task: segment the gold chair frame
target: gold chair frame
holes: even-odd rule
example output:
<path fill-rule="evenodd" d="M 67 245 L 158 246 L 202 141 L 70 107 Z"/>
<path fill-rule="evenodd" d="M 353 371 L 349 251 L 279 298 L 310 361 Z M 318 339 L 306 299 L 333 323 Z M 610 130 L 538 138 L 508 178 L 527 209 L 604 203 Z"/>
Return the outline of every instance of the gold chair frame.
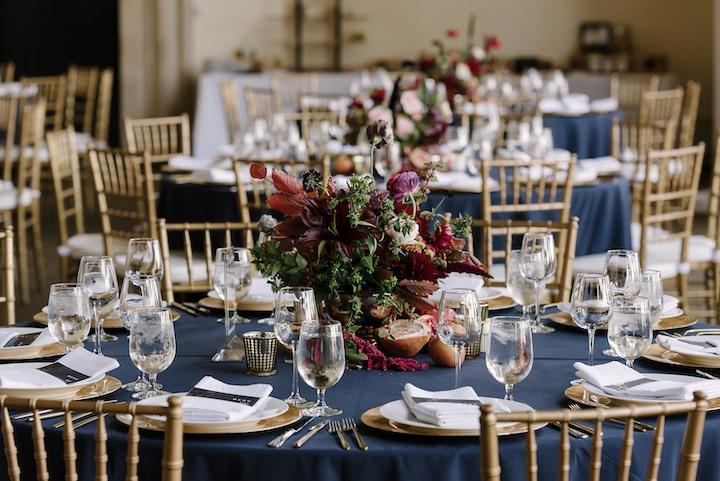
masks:
<path fill-rule="evenodd" d="M 4 304 L 0 321 L 0 325 L 10 326 L 15 324 L 16 317 L 15 312 L 15 272 L 14 231 L 12 226 L 5 225 L 0 228 L 0 244 L 1 274 L 2 282 L 0 290 L 0 304 Z"/>
<path fill-rule="evenodd" d="M 65 120 L 65 126 L 71 126 L 77 131 L 89 134 L 93 134 L 93 117 L 95 113 L 96 101 L 98 93 L 99 79 L 100 72 L 98 67 L 80 67 L 75 65 L 71 65 L 68 70 L 67 77 L 67 94 Z"/>
<path fill-rule="evenodd" d="M 46 107 L 44 125 L 47 130 L 51 131 L 63 128 L 66 113 L 65 107 L 67 96 L 67 80 L 65 75 L 57 75 L 55 76 L 22 77 L 20 80 L 22 85 L 27 86 L 32 85 L 36 85 L 38 89 L 38 94 L 40 98 L 44 99 Z"/>
<path fill-rule="evenodd" d="M 8 82 L 12 82 L 14 80 L 15 68 L 15 64 L 12 62 L 0 62 L 0 83 Z"/>
<path fill-rule="evenodd" d="M 271 89 L 275 94 L 279 108 L 287 107 L 293 109 L 298 109 L 301 95 L 316 95 L 318 92 L 318 78 L 317 74 L 310 72 L 301 73 L 289 72 L 278 72 L 276 71 L 271 73 L 270 78 Z"/>
<path fill-rule="evenodd" d="M 124 118 L 125 145 L 129 152 L 136 153 L 145 152 L 150 160 L 154 165 L 166 163 L 172 156 L 179 155 L 191 156 L 190 124 L 188 114 L 183 114 L 178 116 L 137 119 Z"/>
<path fill-rule="evenodd" d="M 113 71 L 110 67 L 101 71 L 99 75 L 99 79 L 97 99 L 95 109 L 94 139 L 96 143 L 107 145 L 111 110 L 113 83 Z"/>
<path fill-rule="evenodd" d="M 693 145 L 698 112 L 701 89 L 700 83 L 693 81 L 688 81 L 685 88 L 685 92 L 681 115 L 678 142 L 678 147 L 688 147 Z"/>
<path fill-rule="evenodd" d="M 610 97 L 617 99 L 619 108 L 627 118 L 633 114 L 637 115 L 640 109 L 643 95 L 647 92 L 656 92 L 659 88 L 659 76 L 655 75 L 648 76 L 644 75 L 620 74 L 613 74 L 610 79 Z"/>
<path fill-rule="evenodd" d="M 233 80 L 225 80 L 220 83 L 220 93 L 230 141 L 234 145 L 241 130 L 241 126 L 239 114 L 239 102 L 237 92 L 237 83 Z"/>
<path fill-rule="evenodd" d="M 249 87 L 243 88 L 243 95 L 245 103 L 248 120 L 252 121 L 256 119 L 265 119 L 270 122 L 273 115 L 281 111 L 280 105 L 277 96 L 273 90 L 261 89 Z"/>

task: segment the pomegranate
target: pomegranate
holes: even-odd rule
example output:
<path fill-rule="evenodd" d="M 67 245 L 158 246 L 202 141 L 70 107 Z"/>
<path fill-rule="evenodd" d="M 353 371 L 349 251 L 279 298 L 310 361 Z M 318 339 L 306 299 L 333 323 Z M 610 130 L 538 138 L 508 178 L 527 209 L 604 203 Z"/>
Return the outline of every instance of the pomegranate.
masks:
<path fill-rule="evenodd" d="M 446 367 L 455 367 L 454 348 L 444 343 L 437 337 L 428 342 L 428 352 L 435 365 Z M 462 363 L 465 358 L 465 349 L 463 346 L 460 357 Z"/>
<path fill-rule="evenodd" d="M 397 319 L 378 329 L 376 334 L 379 344 L 383 350 L 395 356 L 408 357 L 415 356 L 429 341 L 432 333 L 430 325 L 433 317 L 425 315 L 414 319 Z"/>

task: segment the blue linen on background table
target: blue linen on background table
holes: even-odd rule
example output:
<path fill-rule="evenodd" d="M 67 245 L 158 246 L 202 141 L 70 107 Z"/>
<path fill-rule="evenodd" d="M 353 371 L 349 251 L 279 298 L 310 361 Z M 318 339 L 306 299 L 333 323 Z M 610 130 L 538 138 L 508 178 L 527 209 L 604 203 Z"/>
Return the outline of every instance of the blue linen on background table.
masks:
<path fill-rule="evenodd" d="M 381 481 L 479 480 L 479 451 L 477 437 L 454 438 L 393 435 L 360 426 L 370 448 L 367 452 L 340 450 L 335 438 L 326 432 L 319 433 L 302 449 L 292 448 L 292 442 L 277 450 L 266 446 L 281 430 L 255 435 L 185 435 L 185 453 L 184 481 L 290 480 L 303 481 Z M 158 378 L 172 392 L 188 391 L 203 375 L 211 375 L 225 382 L 243 384 L 258 382 L 258 378 L 245 375 L 245 363 L 211 363 L 210 358 L 225 337 L 223 327 L 215 323 L 215 316 L 194 318 L 184 315 L 176 322 L 178 355 L 171 367 Z M 550 335 L 535 336 L 535 365 L 527 379 L 515 386 L 516 400 L 530 404 L 537 409 L 556 409 L 567 405 L 562 393 L 574 377 L 573 361 L 585 361 L 587 344 L 585 331 L 562 328 Z M 453 383 L 453 369 L 432 367 L 427 371 L 415 373 L 368 371 L 347 371 L 336 386 L 328 391 L 327 402 L 344 410 L 343 416 L 358 419 L 365 410 L 399 398 L 404 384 L 410 382 L 429 390 L 450 389 Z M 708 413 L 698 481 L 720 480 L 720 415 Z M 500 447 L 503 480 L 525 480 L 525 436 L 515 435 L 501 438 Z M 685 422 L 685 417 L 672 417 L 667 420 L 663 461 L 658 479 L 668 481 L 674 478 Z M 559 432 L 550 427 L 537 431 L 539 480 L 557 479 L 557 469 Z M 142 431 L 140 448 L 140 479 L 159 479 L 163 434 Z M 480 396 L 502 397 L 504 388 L 488 374 L 484 359 L 467 360 L 463 367 L 463 382 L 472 386 Z M 124 475 L 127 427 L 108 417 L 110 480 L 121 480 Z M 602 479 L 615 479 L 623 437 L 623 428 L 605 423 Z M 92 479 L 94 472 L 94 438 L 95 424 L 77 429 L 78 470 L 80 479 Z M 571 439 L 571 480 L 585 480 L 589 467 L 592 440 Z M 636 433 L 631 479 L 645 479 L 654 432 Z M 137 373 L 128 357 L 126 333 L 119 331 L 120 341 L 104 345 L 106 355 L 117 357 L 122 366 L 112 373 L 124 381 L 133 380 Z M 31 423 L 15 422 L 22 470 L 28 480 L 34 472 L 32 450 Z M 50 428 L 51 420 L 45 422 L 51 480 L 62 476 L 62 431 Z M 290 390 L 291 366 L 278 361 L 278 375 L 261 379 L 274 387 L 273 396 L 283 398 Z M 693 372 L 639 360 L 635 365 L 642 371 L 688 373 Z M 607 362 L 599 352 L 608 346 L 605 336 L 599 336 L 596 347 L 598 362 Z M 301 392 L 305 397 L 315 399 L 312 390 L 301 383 Z M 109 397 L 128 401 L 129 393 L 119 391 Z M 242 329 L 268 329 L 252 323 Z M 425 354 L 419 360 L 430 361 Z M 3 456 L 0 471 L 5 469 Z"/>
<path fill-rule="evenodd" d="M 553 136 L 553 144 L 555 148 L 564 149 L 576 154 L 578 159 L 594 158 L 607 156 L 611 154 L 612 119 L 618 113 L 606 113 L 600 114 L 593 113 L 579 116 L 543 115 L 543 125 L 551 129 Z"/>

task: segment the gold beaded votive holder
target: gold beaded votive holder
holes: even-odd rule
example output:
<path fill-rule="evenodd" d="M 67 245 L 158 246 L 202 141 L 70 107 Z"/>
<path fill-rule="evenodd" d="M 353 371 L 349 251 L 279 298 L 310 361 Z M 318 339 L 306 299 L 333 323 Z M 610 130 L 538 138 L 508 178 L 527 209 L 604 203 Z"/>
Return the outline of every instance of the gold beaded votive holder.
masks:
<path fill-rule="evenodd" d="M 473 359 L 478 357 L 480 353 L 485 351 L 485 345 L 487 337 L 486 335 L 489 328 L 489 323 L 487 322 L 489 310 L 489 303 L 479 302 L 479 316 L 482 326 L 481 335 L 475 340 L 465 346 L 466 359 Z"/>
<path fill-rule="evenodd" d="M 274 332 L 266 331 L 250 331 L 243 334 L 242 338 L 244 343 L 246 355 L 247 374 L 258 376 L 270 376 L 276 374 L 277 345 L 277 341 Z"/>

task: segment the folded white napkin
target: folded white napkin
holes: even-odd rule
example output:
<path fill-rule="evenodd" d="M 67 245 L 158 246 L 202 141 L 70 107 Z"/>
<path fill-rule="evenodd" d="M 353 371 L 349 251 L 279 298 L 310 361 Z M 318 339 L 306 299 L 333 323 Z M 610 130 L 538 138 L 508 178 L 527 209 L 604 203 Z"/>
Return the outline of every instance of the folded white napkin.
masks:
<path fill-rule="evenodd" d="M 235 171 L 215 168 L 211 168 L 207 170 L 197 170 L 193 172 L 192 179 L 197 182 L 202 182 L 226 185 L 234 185 L 236 181 Z"/>
<path fill-rule="evenodd" d="M 40 335 L 31 343 L 28 345 L 36 345 L 34 346 L 49 344 L 56 342 L 48 328 L 40 329 L 33 331 L 28 331 L 27 329 L 10 327 L 0 329 L 0 348 L 3 348 L 6 344 L 19 335 L 25 334 L 29 334 L 33 332 L 40 332 Z"/>
<path fill-rule="evenodd" d="M 700 380 L 692 382 L 686 382 L 662 380 L 654 380 L 617 361 L 613 361 L 602 365 L 590 366 L 580 362 L 574 363 L 576 375 L 585 381 L 601 389 L 608 394 L 621 397 L 634 397 L 663 400 L 692 400 L 694 391 L 703 391 L 709 399 L 720 396 L 720 380 Z"/>
<path fill-rule="evenodd" d="M 590 109 L 594 112 L 602 113 L 611 112 L 619 109 L 618 100 L 612 97 L 608 97 L 595 100 L 590 103 Z"/>
<path fill-rule="evenodd" d="M 170 158 L 168 162 L 169 167 L 177 170 L 194 171 L 210 169 L 216 161 L 214 159 L 206 158 L 200 158 L 189 156 L 178 155 Z"/>
<path fill-rule="evenodd" d="M 678 308 L 679 304 L 679 299 L 673 296 L 667 295 L 663 295 L 663 304 L 661 314 L 662 315 L 666 314 Z"/>
<path fill-rule="evenodd" d="M 272 391 L 273 387 L 267 384 L 233 385 L 224 383 L 210 376 L 204 376 L 189 393 L 182 398 L 182 405 L 184 413 L 184 421 L 199 423 L 207 422 L 240 421 L 248 417 L 258 410 L 266 401 Z M 167 405 L 166 399 L 159 399 L 156 404 L 150 400 L 143 404 L 158 405 Z"/>
<path fill-rule="evenodd" d="M 272 290 L 272 286 L 269 284 L 268 279 L 260 277 L 253 277 L 249 293 L 242 301 L 274 301 L 275 297 L 275 293 Z M 220 298 L 218 294 L 214 289 L 208 293 L 208 297 Z"/>
<path fill-rule="evenodd" d="M 449 172 L 435 172 L 436 180 L 431 181 L 429 185 L 431 189 L 436 189 L 440 190 L 444 189 L 462 192 L 482 192 L 483 188 L 482 182 L 482 178 L 478 176 L 471 176 L 464 172 L 455 171 Z M 491 189 L 498 188 L 497 180 L 491 178 L 488 182 Z"/>
<path fill-rule="evenodd" d="M 439 303 L 443 290 L 456 289 L 470 289 L 474 290 L 479 294 L 484 284 L 484 278 L 478 275 L 463 273 L 450 273 L 447 277 L 439 279 L 438 282 L 439 288 L 427 298 Z"/>
<path fill-rule="evenodd" d="M 700 357 L 706 357 L 710 359 L 720 359 L 720 336 L 715 335 L 699 336 L 685 336 L 681 338 L 676 338 L 660 334 L 656 338 L 657 343 L 665 349 L 680 354 L 687 354 Z"/>
<path fill-rule="evenodd" d="M 83 348 L 73 350 L 56 361 L 43 366 L 48 368 L 49 373 L 40 369 L 44 368 L 29 367 L 25 364 L 19 363 L 0 365 L 0 388 L 45 388 L 70 386 L 89 378 L 93 378 L 120 367 L 116 359 L 95 354 Z M 59 378 L 49 372 L 55 372 L 60 376 L 69 372 L 65 368 L 88 377 L 71 381 L 72 377 Z M 56 368 L 51 371 L 50 368 Z"/>
<path fill-rule="evenodd" d="M 467 429 L 477 425 L 479 421 L 479 398 L 473 388 L 468 386 L 446 391 L 427 391 L 408 383 L 403 388 L 402 396 L 408 408 L 418 420 L 449 429 Z"/>
<path fill-rule="evenodd" d="M 557 148 L 558 149 L 553 149 L 548 152 L 545 156 L 545 160 L 564 161 L 566 162 L 571 160 L 572 156 L 571 152 L 565 149 L 561 149 Z"/>
<path fill-rule="evenodd" d="M 583 159 L 578 162 L 578 166 L 583 168 L 592 167 L 596 169 L 599 175 L 609 175 L 618 173 L 621 171 L 622 165 L 619 160 L 611 156 Z"/>
<path fill-rule="evenodd" d="M 563 112 L 565 108 L 563 102 L 555 98 L 543 98 L 538 102 L 538 107 L 541 113 L 552 114 L 559 113 Z"/>

